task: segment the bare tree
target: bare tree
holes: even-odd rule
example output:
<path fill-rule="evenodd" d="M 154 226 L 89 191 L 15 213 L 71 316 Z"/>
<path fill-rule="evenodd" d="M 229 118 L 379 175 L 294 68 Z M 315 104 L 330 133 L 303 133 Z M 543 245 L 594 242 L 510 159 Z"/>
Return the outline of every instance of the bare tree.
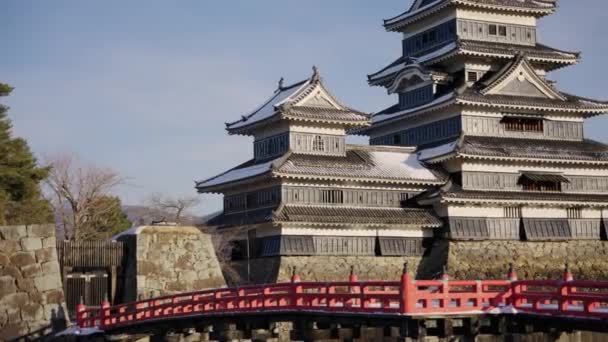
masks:
<path fill-rule="evenodd" d="M 156 193 L 151 195 L 150 195 L 147 201 L 155 219 L 159 221 L 168 221 L 180 224 L 194 224 L 190 210 L 197 206 L 200 202 L 199 198 L 194 196 L 182 196 L 174 197 L 167 195 Z"/>
<path fill-rule="evenodd" d="M 91 222 L 97 222 L 96 218 L 106 214 L 106 210 L 111 210 L 103 199 L 108 197 L 113 189 L 124 183 L 124 179 L 111 169 L 84 162 L 80 159 L 72 155 L 58 155 L 47 158 L 46 163 L 52 168 L 45 182 L 51 195 L 54 208 L 60 220 L 60 224 L 66 239 L 76 240 L 94 237 L 96 227 L 92 226 Z"/>

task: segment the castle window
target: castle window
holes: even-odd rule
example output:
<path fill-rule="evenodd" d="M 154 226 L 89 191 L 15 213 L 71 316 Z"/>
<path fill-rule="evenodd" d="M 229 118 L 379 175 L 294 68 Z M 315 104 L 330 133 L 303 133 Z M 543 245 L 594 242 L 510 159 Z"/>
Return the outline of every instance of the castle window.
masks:
<path fill-rule="evenodd" d="M 554 192 L 562 192 L 562 183 L 569 183 L 570 181 L 561 174 L 546 174 L 530 172 L 523 172 L 518 182 L 518 185 L 521 185 L 524 191 Z"/>
<path fill-rule="evenodd" d="M 489 35 L 497 35 L 497 25 L 489 25 Z"/>
<path fill-rule="evenodd" d="M 323 203 L 338 204 L 342 204 L 343 202 L 343 191 L 341 190 L 321 190 L 321 202 Z"/>
<path fill-rule="evenodd" d="M 505 37 L 507 36 L 507 27 L 505 26 L 499 26 L 498 29 L 499 29 L 498 32 L 499 30 L 499 35 Z"/>
<path fill-rule="evenodd" d="M 509 117 L 503 117 L 501 122 L 505 130 L 510 131 L 531 132 L 535 132 L 542 133 L 544 130 L 544 123 L 542 119 L 531 118 Z"/>
<path fill-rule="evenodd" d="M 246 197 L 246 204 L 248 209 L 254 208 L 258 206 L 259 204 L 257 193 L 248 193 Z"/>
<path fill-rule="evenodd" d="M 320 136 L 315 136 L 313 139 L 313 151 L 321 152 L 324 151 L 324 141 L 322 137 Z"/>
<path fill-rule="evenodd" d="M 504 210 L 504 217 L 507 218 L 521 218 L 521 211 L 522 213 L 521 207 L 505 207 Z"/>
<path fill-rule="evenodd" d="M 582 208 L 568 208 L 567 211 L 567 215 L 568 219 L 582 219 Z"/>
<path fill-rule="evenodd" d="M 468 71 L 467 74 L 467 81 L 470 82 L 477 82 L 478 80 L 478 73 L 475 71 Z"/>

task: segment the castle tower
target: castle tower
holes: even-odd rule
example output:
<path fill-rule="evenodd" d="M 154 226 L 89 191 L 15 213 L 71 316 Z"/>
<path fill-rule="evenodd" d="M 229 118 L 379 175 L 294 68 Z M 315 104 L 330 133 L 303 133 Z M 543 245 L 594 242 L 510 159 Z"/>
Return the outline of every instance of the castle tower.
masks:
<path fill-rule="evenodd" d="M 196 188 L 201 193 L 219 193 L 224 195 L 224 208 L 222 214 L 208 222 L 235 243 L 234 258 L 248 261 L 236 262 L 236 268 L 247 264 L 257 271 L 251 273 L 253 282 L 270 282 L 289 279 L 293 267 L 297 267 L 307 280 L 329 280 L 347 276 L 351 265 L 364 268 L 363 279 L 394 279 L 406 257 L 415 265 L 420 261 L 428 244 L 442 223 L 431 210 L 420 208 L 410 200 L 428 189 L 445 183 L 444 175 L 421 166 L 413 147 L 359 146 L 345 144 L 346 131 L 368 127 L 369 116 L 345 106 L 327 90 L 316 68 L 309 79 L 287 86 L 281 81 L 275 93 L 257 109 L 226 125 L 228 133 L 253 137 L 253 159 L 215 177 L 197 183 Z"/>
<path fill-rule="evenodd" d="M 537 20 L 556 11 L 556 0 L 416 0 L 409 11 L 383 22 L 387 31 L 400 33 L 403 38 L 403 55 L 382 70 L 368 76 L 369 85 L 385 87 L 389 94 L 398 95 L 398 103 L 373 115 L 370 126 L 357 129 L 354 133 L 369 135 L 371 145 L 417 146 L 419 160 L 429 166 L 439 167 L 451 175 L 446 185 L 430 190 L 418 198 L 419 204 L 430 206 L 447 222 L 443 236 L 452 240 L 513 240 L 536 241 L 561 240 L 600 240 L 604 230 L 603 219 L 608 217 L 608 146 L 584 138 L 584 120 L 608 111 L 608 103 L 577 96 L 560 91 L 547 77 L 551 71 L 576 64 L 579 60 L 579 53 L 563 51 L 541 44 L 537 37 Z"/>

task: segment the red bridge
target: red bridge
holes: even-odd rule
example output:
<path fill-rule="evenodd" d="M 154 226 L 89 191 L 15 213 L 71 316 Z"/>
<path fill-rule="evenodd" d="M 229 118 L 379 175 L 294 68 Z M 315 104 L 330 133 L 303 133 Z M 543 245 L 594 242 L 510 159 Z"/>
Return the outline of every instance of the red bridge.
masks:
<path fill-rule="evenodd" d="M 80 328 L 97 327 L 102 330 L 108 330 L 177 318 L 203 318 L 207 316 L 227 315 L 234 316 L 256 313 L 292 314 L 297 313 L 322 313 L 328 316 L 339 314 L 374 316 L 445 316 L 456 315 L 527 314 L 598 320 L 608 320 L 608 282 L 574 280 L 567 268 L 561 280 L 517 280 L 514 271 L 510 271 L 508 280 L 467 281 L 451 280 L 445 275 L 439 280 L 414 280 L 405 269 L 400 281 L 358 281 L 356 275 L 352 274 L 347 282 L 302 282 L 297 275 L 292 276 L 292 281 L 288 283 L 208 290 L 156 298 L 111 307 L 106 301 L 101 308 L 88 309 L 81 304 L 77 310 L 77 323 Z"/>

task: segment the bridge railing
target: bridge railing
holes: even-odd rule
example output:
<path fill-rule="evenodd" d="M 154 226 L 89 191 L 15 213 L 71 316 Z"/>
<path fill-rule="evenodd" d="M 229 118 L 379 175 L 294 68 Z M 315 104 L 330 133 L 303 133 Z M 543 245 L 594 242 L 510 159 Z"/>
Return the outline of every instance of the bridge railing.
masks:
<path fill-rule="evenodd" d="M 608 282 L 575 281 L 567 269 L 562 280 L 518 281 L 514 271 L 510 271 L 508 280 L 469 281 L 449 280 L 446 271 L 440 280 L 414 280 L 405 269 L 399 281 L 359 281 L 353 272 L 347 282 L 302 282 L 295 273 L 290 283 L 274 284 L 209 290 L 159 297 L 111 307 L 107 301 L 100 308 L 88 309 L 83 305 L 77 307 L 77 324 L 81 327 L 98 327 L 102 329 L 141 323 L 146 321 L 196 315 L 257 312 L 337 312 L 348 313 L 417 315 L 492 312 L 496 309 L 512 308 L 511 312 L 519 311 L 540 314 L 581 317 L 608 318 Z"/>

